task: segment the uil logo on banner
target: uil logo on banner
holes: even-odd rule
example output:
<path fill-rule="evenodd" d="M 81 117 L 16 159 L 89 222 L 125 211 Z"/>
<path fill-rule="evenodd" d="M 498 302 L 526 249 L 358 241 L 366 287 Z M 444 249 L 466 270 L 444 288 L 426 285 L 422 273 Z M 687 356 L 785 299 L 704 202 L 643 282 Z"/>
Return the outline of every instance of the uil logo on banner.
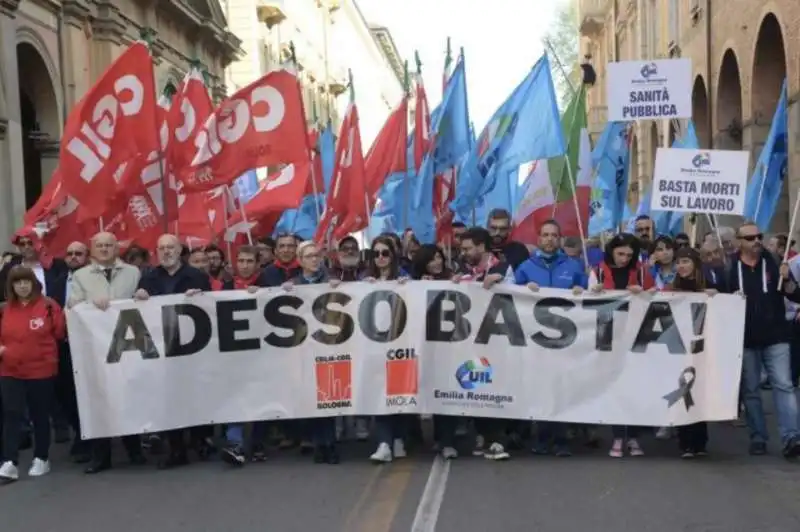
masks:
<path fill-rule="evenodd" d="M 472 390 L 486 384 L 491 384 L 493 372 L 492 367 L 488 359 L 483 356 L 475 360 L 470 360 L 466 361 L 457 368 L 455 376 L 460 387 L 465 390 Z"/>
<path fill-rule="evenodd" d="M 315 362 L 317 409 L 332 409 L 352 407 L 352 361 L 349 353 L 324 357 L 316 357 Z"/>
<path fill-rule="evenodd" d="M 389 349 L 386 355 L 386 406 L 404 406 L 417 404 L 416 397 L 418 393 L 418 361 L 414 348 Z"/>

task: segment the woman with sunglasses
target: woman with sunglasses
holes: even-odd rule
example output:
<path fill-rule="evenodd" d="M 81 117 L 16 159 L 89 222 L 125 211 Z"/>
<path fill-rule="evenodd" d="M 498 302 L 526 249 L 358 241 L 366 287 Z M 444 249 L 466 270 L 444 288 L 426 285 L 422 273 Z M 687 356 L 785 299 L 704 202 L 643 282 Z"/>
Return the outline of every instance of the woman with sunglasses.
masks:
<path fill-rule="evenodd" d="M 406 456 L 405 441 L 408 431 L 408 415 L 385 415 L 376 417 L 375 427 L 379 444 L 377 449 L 370 457 L 371 461 L 382 462 L 391 462 L 393 458 L 402 458 Z M 372 241 L 370 259 L 363 280 L 367 282 L 388 281 L 396 281 L 402 284 L 406 282 L 408 278 L 405 272 L 400 268 L 398 255 L 391 238 L 381 236 Z M 393 319 L 391 323 L 397 323 Z"/>
<path fill-rule="evenodd" d="M 603 263 L 591 273 L 589 282 L 590 290 L 597 293 L 607 290 L 626 290 L 634 294 L 653 289 L 653 280 L 647 268 L 639 262 L 640 250 L 640 240 L 630 234 L 623 233 L 615 236 L 606 245 Z M 636 457 L 645 455 L 638 442 L 639 427 L 631 426 L 612 426 L 613 443 L 608 455 L 615 458 L 621 458 L 624 454 L 625 446 L 631 456 Z"/>
<path fill-rule="evenodd" d="M 679 292 L 704 292 L 710 296 L 716 295 L 717 289 L 707 288 L 706 281 L 703 271 L 703 265 L 699 253 L 691 248 L 679 248 L 676 253 L 676 275 L 672 283 L 664 289 Z M 698 456 L 706 456 L 706 449 L 708 438 L 707 425 L 704 421 L 689 425 L 678 427 L 678 434 L 679 444 L 683 459 L 688 459 Z"/>
<path fill-rule="evenodd" d="M 330 279 L 326 270 L 323 265 L 323 255 L 317 245 L 312 241 L 306 241 L 299 244 L 296 249 L 296 257 L 299 264 L 299 273 L 281 286 L 286 291 L 291 291 L 298 285 L 329 283 L 331 287 L 337 287 L 340 283 L 340 279 Z M 314 447 L 313 459 L 315 463 L 339 464 L 340 459 L 336 444 L 336 417 L 322 417 L 303 420 L 301 431 L 309 435 Z"/>

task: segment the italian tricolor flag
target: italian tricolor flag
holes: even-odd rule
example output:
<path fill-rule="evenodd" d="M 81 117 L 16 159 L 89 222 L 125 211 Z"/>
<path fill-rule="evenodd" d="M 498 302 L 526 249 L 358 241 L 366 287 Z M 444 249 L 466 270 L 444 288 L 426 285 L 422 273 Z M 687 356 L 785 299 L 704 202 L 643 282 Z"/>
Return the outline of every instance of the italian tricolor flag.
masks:
<path fill-rule="evenodd" d="M 536 244 L 539 226 L 548 219 L 555 219 L 560 223 L 563 236 L 578 236 L 581 232 L 579 228 L 578 217 L 579 212 L 584 237 L 587 229 L 592 176 L 591 145 L 587 129 L 585 98 L 585 88 L 582 86 L 563 114 L 561 120 L 564 137 L 567 142 L 567 158 L 561 157 L 529 163 L 527 170 L 528 175 L 520 191 L 521 199 L 514 218 L 514 230 L 512 238 L 526 244 Z M 573 196 L 573 189 L 576 193 L 577 205 Z M 571 183 L 567 163 L 573 180 Z"/>

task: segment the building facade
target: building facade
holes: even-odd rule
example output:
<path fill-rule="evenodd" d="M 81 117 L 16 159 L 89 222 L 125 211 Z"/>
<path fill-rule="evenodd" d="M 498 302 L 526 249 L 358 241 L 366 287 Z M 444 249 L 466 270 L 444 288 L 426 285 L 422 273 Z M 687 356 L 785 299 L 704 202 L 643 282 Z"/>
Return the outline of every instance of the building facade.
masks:
<path fill-rule="evenodd" d="M 349 102 L 348 69 L 352 72 L 359 113 L 364 150 L 368 149 L 392 108 L 398 103 L 402 92 L 402 61 L 387 29 L 369 26 L 354 0 L 222 0 L 231 30 L 242 39 L 243 56 L 226 69 L 227 84 L 234 90 L 245 86 L 290 58 L 293 45 L 304 93 L 304 102 L 309 123 L 325 124 L 330 120 L 337 134 L 339 124 Z"/>
<path fill-rule="evenodd" d="M 787 231 L 800 180 L 800 45 L 800 2 L 792 0 L 578 0 L 582 52 L 592 56 L 591 60 L 598 74 L 597 84 L 589 92 L 589 121 L 592 134 L 598 135 L 606 121 L 606 66 L 608 62 L 635 59 L 682 57 L 691 58 L 693 66 L 693 117 L 701 148 L 747 150 L 751 152 L 751 171 L 755 164 L 768 134 L 783 80 L 787 79 L 790 106 L 788 143 L 789 163 L 785 188 L 771 229 L 775 231 Z M 679 132 L 674 124 L 643 121 L 636 124 L 632 141 L 631 182 L 631 203 L 638 201 L 638 193 L 650 182 L 657 147 L 670 144 Z"/>
<path fill-rule="evenodd" d="M 110 64 L 132 42 L 140 38 L 144 29 L 152 36 L 156 84 L 160 90 L 170 82 L 177 84 L 188 69 L 191 61 L 199 61 L 207 73 L 212 96 L 218 101 L 225 96 L 224 69 L 239 54 L 239 41 L 229 30 L 218 0 L 0 0 L 0 242 L 6 242 L 20 225 L 24 213 L 36 200 L 57 166 L 62 128 L 68 113 Z"/>

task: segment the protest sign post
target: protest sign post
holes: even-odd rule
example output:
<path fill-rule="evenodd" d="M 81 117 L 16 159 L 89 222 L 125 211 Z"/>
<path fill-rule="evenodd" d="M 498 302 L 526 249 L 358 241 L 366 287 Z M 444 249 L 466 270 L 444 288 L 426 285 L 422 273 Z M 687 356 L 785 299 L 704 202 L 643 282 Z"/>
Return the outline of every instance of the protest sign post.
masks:
<path fill-rule="evenodd" d="M 690 118 L 692 114 L 691 94 L 692 90 L 692 67 L 690 59 L 667 59 L 669 60 L 612 62 L 608 64 L 607 81 L 608 107 L 608 121 L 656 120 Z"/>
<path fill-rule="evenodd" d="M 666 148 L 659 148 L 657 152 L 651 198 L 651 209 L 723 215 L 742 215 L 744 211 L 749 159 L 749 152 L 743 151 L 672 149 Z"/>

